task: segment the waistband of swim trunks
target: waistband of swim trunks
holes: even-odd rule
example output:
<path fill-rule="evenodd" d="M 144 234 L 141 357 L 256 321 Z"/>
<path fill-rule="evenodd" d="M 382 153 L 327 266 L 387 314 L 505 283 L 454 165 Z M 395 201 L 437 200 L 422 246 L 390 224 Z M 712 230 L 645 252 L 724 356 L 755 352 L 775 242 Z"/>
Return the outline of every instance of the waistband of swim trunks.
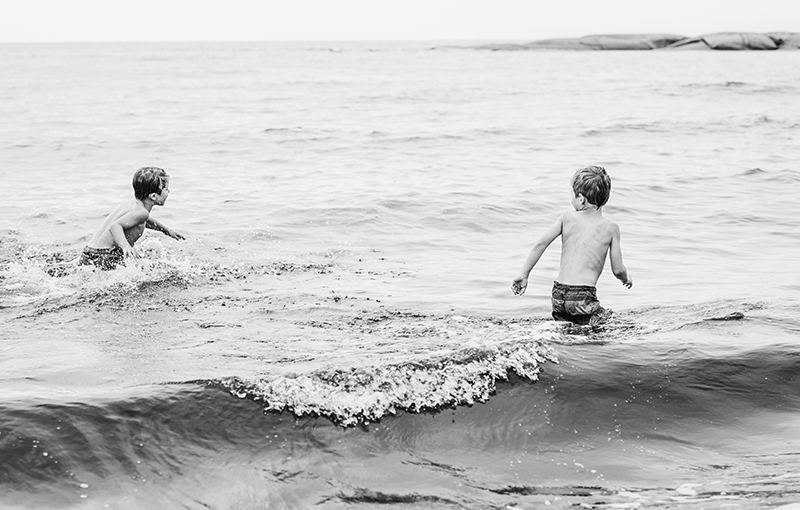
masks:
<path fill-rule="evenodd" d="M 87 246 L 83 248 L 83 252 L 93 254 L 108 254 L 123 251 L 118 246 L 102 248 L 96 248 Z"/>
<path fill-rule="evenodd" d="M 589 290 L 596 291 L 596 286 L 574 285 L 570 285 L 561 283 L 557 281 L 554 281 L 554 288 L 562 290 Z"/>

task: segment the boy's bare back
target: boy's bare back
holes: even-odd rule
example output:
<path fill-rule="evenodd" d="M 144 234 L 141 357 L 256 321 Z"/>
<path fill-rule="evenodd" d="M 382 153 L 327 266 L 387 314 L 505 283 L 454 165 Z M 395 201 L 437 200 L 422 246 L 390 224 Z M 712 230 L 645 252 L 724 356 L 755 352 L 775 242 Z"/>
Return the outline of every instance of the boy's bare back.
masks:
<path fill-rule="evenodd" d="M 600 211 L 595 209 L 594 211 L 567 211 L 560 216 L 562 244 L 558 281 L 570 285 L 584 285 L 595 286 L 604 268 L 607 253 L 611 252 L 612 271 L 617 262 L 621 262 L 621 254 L 619 248 L 620 231 L 617 224 L 603 217 Z M 611 248 L 617 247 L 616 254 Z"/>

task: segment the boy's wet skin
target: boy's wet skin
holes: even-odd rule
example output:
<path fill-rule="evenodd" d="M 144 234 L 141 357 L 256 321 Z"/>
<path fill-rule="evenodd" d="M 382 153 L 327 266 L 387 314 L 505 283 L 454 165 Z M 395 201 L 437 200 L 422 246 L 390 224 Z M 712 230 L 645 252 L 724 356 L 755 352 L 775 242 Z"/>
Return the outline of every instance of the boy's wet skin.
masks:
<path fill-rule="evenodd" d="M 595 285 L 604 267 L 607 254 L 609 255 L 613 274 L 628 288 L 632 288 L 633 282 L 623 262 L 620 239 L 620 230 L 617 224 L 603 217 L 602 210 L 610 195 L 611 182 L 604 168 L 596 166 L 590 166 L 577 171 L 572 178 L 571 210 L 564 212 L 533 246 L 519 274 L 512 282 L 511 289 L 517 295 L 522 295 L 527 287 L 529 274 L 544 252 L 557 237 L 562 236 L 562 246 L 558 278 L 552 289 L 553 317 L 557 320 L 564 320 L 582 324 L 595 325 L 608 320 L 611 311 L 601 307 L 596 295 Z"/>
<path fill-rule="evenodd" d="M 169 176 L 163 169 L 155 167 L 141 167 L 134 175 L 132 183 L 134 190 L 134 200 L 123 203 L 107 216 L 94 236 L 84 249 L 78 264 L 92 264 L 103 269 L 113 269 L 125 258 L 139 256 L 134 247 L 146 228 L 157 230 L 174 239 L 183 240 L 184 236 L 172 230 L 149 216 L 153 206 L 163 206 L 169 195 Z"/>

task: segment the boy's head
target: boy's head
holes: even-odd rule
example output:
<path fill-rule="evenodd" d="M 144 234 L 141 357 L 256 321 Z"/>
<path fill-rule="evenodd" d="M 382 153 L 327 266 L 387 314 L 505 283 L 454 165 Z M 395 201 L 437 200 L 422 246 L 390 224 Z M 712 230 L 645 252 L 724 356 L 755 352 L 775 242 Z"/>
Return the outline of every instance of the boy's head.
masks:
<path fill-rule="evenodd" d="M 169 176 L 163 169 L 156 167 L 142 167 L 136 171 L 133 177 L 132 183 L 134 190 L 135 197 L 139 200 L 144 200 L 152 193 L 160 195 L 164 189 L 168 186 L 169 180 Z"/>
<path fill-rule="evenodd" d="M 588 166 L 577 170 L 571 180 L 574 196 L 583 195 L 587 202 L 598 207 L 605 205 L 609 198 L 611 189 L 611 182 L 610 178 L 603 167 L 597 166 Z"/>

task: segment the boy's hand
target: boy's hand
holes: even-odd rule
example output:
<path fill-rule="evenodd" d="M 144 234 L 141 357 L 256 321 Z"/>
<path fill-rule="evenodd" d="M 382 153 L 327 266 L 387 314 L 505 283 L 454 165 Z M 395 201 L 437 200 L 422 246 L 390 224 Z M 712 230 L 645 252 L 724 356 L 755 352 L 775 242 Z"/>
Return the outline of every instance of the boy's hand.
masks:
<path fill-rule="evenodd" d="M 528 278 L 523 276 L 519 276 L 512 281 L 511 288 L 515 295 L 523 295 L 527 287 L 528 282 Z"/>
<path fill-rule="evenodd" d="M 122 247 L 124 257 L 127 258 L 139 258 L 139 254 L 133 246 Z"/>
<path fill-rule="evenodd" d="M 185 240 L 184 236 L 176 232 L 169 229 L 164 229 L 164 234 L 174 239 L 179 240 Z"/>

